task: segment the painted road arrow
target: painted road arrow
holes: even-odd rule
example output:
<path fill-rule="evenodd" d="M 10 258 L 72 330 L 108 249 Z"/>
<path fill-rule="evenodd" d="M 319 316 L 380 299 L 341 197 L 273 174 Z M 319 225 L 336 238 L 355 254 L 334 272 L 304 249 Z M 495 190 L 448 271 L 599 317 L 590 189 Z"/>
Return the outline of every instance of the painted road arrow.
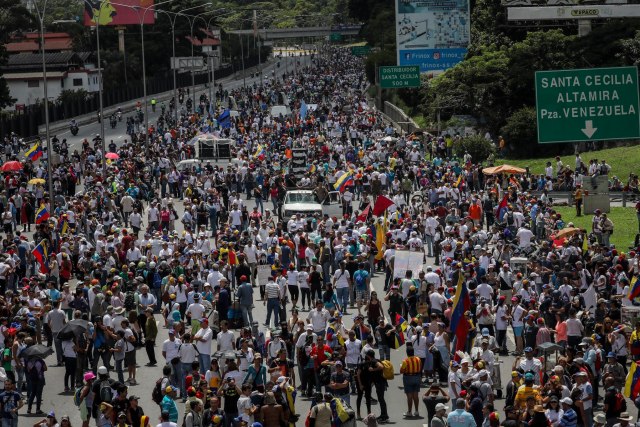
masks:
<path fill-rule="evenodd" d="M 594 128 L 591 120 L 587 120 L 586 122 L 585 120 L 585 128 L 581 129 L 584 134 L 590 139 L 594 134 L 597 130 L 597 128 Z"/>

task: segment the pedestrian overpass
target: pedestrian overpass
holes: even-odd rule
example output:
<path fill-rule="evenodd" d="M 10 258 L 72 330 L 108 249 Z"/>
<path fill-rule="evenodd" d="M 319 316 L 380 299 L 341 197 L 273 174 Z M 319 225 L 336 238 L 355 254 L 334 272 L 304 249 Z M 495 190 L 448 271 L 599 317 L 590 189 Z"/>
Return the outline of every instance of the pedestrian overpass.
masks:
<path fill-rule="evenodd" d="M 254 29 L 236 30 L 229 31 L 230 34 L 241 35 L 257 35 L 264 40 L 277 40 L 291 38 L 320 37 L 330 36 L 333 34 L 339 34 L 342 36 L 356 36 L 359 34 L 362 24 L 355 24 L 353 25 L 331 26 L 305 27 L 257 29 L 254 33 Z"/>

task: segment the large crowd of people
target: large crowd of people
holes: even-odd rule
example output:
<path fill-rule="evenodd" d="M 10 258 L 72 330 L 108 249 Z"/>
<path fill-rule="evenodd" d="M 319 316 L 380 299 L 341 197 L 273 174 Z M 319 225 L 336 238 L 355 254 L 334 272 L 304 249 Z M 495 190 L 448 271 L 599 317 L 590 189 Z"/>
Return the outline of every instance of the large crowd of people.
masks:
<path fill-rule="evenodd" d="M 327 47 L 289 74 L 268 76 L 252 86 L 230 91 L 216 87 L 216 107 L 204 95 L 193 101 L 187 92 L 167 107 L 148 130 L 129 125 L 130 140 L 120 145 L 86 141 L 72 152 L 63 142 L 56 167 L 49 172 L 43 159 L 24 159 L 16 136 L 5 138 L 6 161 L 19 160 L 24 168 L 3 174 L 0 198 L 4 235 L 0 257 L 0 343 L 2 354 L 0 409 L 3 426 L 18 426 L 18 412 L 43 414 L 42 399 L 49 357 L 65 368 L 64 384 L 54 385 L 72 398 L 84 426 L 171 426 L 204 427 L 309 425 L 319 427 L 348 424 L 361 419 L 370 426 L 404 418 L 419 420 L 423 404 L 429 426 L 627 426 L 634 418 L 628 412 L 640 389 L 634 366 L 640 355 L 640 323 L 632 324 L 622 314 L 640 293 L 636 285 L 640 253 L 611 246 L 614 224 L 603 212 L 595 212 L 592 230 L 578 230 L 555 211 L 547 192 L 576 186 L 572 177 L 611 173 L 606 161 L 587 168 L 577 156 L 575 174 L 558 164 L 542 177 L 526 174 L 485 175 L 468 154 L 456 158 L 455 139 L 420 133 L 400 135 L 367 100 L 363 62 L 345 50 Z M 189 169 L 177 169 L 177 162 L 194 156 L 193 137 L 210 131 L 235 142 L 233 163 L 202 162 Z M 337 190 L 342 215 L 296 213 L 285 218 L 282 205 L 288 189 L 310 187 L 321 204 Z M 135 394 L 141 362 L 145 373 L 157 379 L 150 396 L 157 407 L 142 409 Z M 404 415 L 387 407 L 385 396 L 399 374 L 408 403 Z M 291 150 L 306 148 L 309 168 L 301 177 L 291 170 Z M 498 356 L 515 355 L 510 382 L 502 385 Z M 69 418 L 50 413 L 36 425 L 71 425 Z M 291 115 L 270 116 L 270 107 L 288 103 Z M 407 353 L 399 367 L 390 362 L 391 348 Z M 311 411 L 303 413 L 295 407 L 300 398 L 312 401 Z M 158 326 L 168 330 L 168 340 L 158 341 Z M 257 304 L 266 306 L 266 319 L 256 315 Z M 497 410 L 495 399 L 504 399 L 504 411 Z M 419 260 L 410 267 L 400 266 L 408 259 Z M 52 180 L 55 195 L 48 194 L 48 179 Z M 372 279 L 385 283 L 375 290 Z"/>

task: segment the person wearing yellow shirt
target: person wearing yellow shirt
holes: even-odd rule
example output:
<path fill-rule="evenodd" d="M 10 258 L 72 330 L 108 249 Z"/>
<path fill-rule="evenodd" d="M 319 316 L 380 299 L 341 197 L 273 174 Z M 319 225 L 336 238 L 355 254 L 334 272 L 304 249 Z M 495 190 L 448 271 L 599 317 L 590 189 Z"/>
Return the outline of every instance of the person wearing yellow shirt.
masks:
<path fill-rule="evenodd" d="M 541 404 L 541 399 L 539 389 L 538 387 L 534 385 L 534 374 L 530 372 L 527 372 L 524 377 L 524 384 L 519 387 L 515 399 L 514 406 L 522 410 L 526 407 L 527 400 L 531 395 L 535 400 L 536 404 Z"/>

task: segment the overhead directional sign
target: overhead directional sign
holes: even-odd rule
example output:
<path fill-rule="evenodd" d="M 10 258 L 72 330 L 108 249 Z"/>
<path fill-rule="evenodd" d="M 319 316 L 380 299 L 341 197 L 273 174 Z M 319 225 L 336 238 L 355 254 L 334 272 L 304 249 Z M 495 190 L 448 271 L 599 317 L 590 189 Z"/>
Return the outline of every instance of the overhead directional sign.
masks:
<path fill-rule="evenodd" d="M 351 51 L 352 55 L 357 56 L 362 56 L 360 57 L 367 56 L 371 51 L 371 47 L 368 45 L 363 45 L 359 46 L 353 46 L 351 47 Z"/>
<path fill-rule="evenodd" d="M 420 86 L 420 67 L 416 65 L 410 66 L 383 66 L 379 67 L 379 81 L 382 89 L 403 88 L 416 88 Z"/>
<path fill-rule="evenodd" d="M 538 143 L 558 143 L 597 140 L 632 139 L 640 138 L 640 111 L 638 88 L 638 67 L 614 67 L 604 68 L 543 71 L 535 72 Z"/>

